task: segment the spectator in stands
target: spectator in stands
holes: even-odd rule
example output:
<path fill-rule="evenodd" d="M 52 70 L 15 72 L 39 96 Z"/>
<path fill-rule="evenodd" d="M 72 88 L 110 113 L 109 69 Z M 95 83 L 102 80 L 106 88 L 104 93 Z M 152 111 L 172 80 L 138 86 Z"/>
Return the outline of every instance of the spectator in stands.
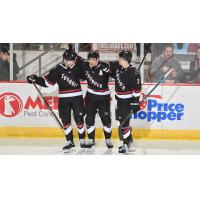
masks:
<path fill-rule="evenodd" d="M 153 43 L 151 46 L 151 52 L 152 62 L 154 60 L 163 53 L 166 43 Z"/>
<path fill-rule="evenodd" d="M 196 53 L 197 49 L 200 48 L 200 43 L 189 43 L 188 50 L 188 52 L 195 53 Z"/>
<path fill-rule="evenodd" d="M 200 46 L 196 51 L 195 59 L 192 61 L 191 60 L 189 72 L 191 81 L 195 83 L 199 83 L 200 85 Z"/>
<path fill-rule="evenodd" d="M 5 73 L 7 74 L 8 72 L 8 75 L 5 76 L 7 81 L 8 79 L 9 81 L 9 75 L 10 59 L 10 55 L 8 49 L 7 49 L 4 47 L 3 46 L 0 50 L 0 58 L 2 61 L 2 63 L 4 67 L 2 67 L 3 70 L 3 68 L 5 69 L 4 71 L 4 75 Z M 17 75 L 19 71 L 19 67 L 16 59 L 16 55 L 14 52 L 13 57 L 13 80 L 17 80 Z"/>
<path fill-rule="evenodd" d="M 8 56 L 8 54 L 9 54 L 7 49 L 3 47 L 1 47 L 0 52 L 0 80 L 4 80 L 8 81 L 9 79 L 9 65 L 6 61 L 6 60 Z"/>
<path fill-rule="evenodd" d="M 152 64 L 151 70 L 151 74 L 152 82 L 158 82 L 167 71 L 168 71 L 171 67 L 172 71 L 165 80 L 166 83 L 184 83 L 186 82 L 186 78 L 183 71 L 181 66 L 179 62 L 174 58 L 173 53 L 173 45 L 171 44 L 166 44 L 164 50 L 162 54 L 156 58 Z"/>

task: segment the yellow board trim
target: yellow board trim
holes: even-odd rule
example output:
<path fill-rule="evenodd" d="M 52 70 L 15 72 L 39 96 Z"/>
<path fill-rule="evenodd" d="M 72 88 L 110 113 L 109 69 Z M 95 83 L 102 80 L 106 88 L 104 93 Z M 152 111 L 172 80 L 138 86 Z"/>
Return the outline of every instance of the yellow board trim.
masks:
<path fill-rule="evenodd" d="M 134 138 L 139 139 L 162 139 L 181 140 L 200 140 L 200 130 L 169 130 L 149 129 L 134 129 L 133 128 Z M 39 127 L 0 127 L 0 137 L 44 137 L 42 138 L 56 137 L 54 138 L 64 137 L 64 134 L 61 129 L 57 128 Z M 102 128 L 97 128 L 96 131 L 96 138 L 103 139 L 104 137 L 103 131 Z M 113 128 L 112 131 L 112 138 L 114 139 L 118 139 L 118 133 L 117 128 Z M 74 129 L 75 138 L 77 138 L 78 137 L 76 129 Z"/>

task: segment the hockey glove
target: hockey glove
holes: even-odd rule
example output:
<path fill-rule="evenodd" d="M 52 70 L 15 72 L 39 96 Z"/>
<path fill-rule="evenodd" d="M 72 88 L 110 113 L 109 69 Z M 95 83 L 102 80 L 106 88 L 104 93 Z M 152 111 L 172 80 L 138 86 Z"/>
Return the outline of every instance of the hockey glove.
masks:
<path fill-rule="evenodd" d="M 27 76 L 27 82 L 31 84 L 34 82 L 37 82 L 38 76 L 33 74 L 34 75 L 31 75 Z"/>

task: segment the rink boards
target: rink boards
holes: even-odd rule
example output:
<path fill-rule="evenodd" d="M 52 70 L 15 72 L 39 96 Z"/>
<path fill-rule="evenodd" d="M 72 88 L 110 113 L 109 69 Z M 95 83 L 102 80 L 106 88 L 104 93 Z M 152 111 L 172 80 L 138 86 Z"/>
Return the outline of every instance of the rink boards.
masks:
<path fill-rule="evenodd" d="M 160 85 L 152 94 L 148 100 L 148 103 L 145 109 L 133 116 L 130 124 L 133 128 L 134 138 L 153 139 L 200 139 L 200 114 L 199 116 L 200 106 L 199 104 L 200 100 L 200 85 L 184 85 L 180 84 L 174 85 L 168 85 Z M 63 133 L 49 111 L 33 86 L 22 82 L 12 83 L 0 82 L 0 137 L 63 137 Z M 58 108 L 57 88 L 56 86 L 51 88 L 40 88 L 49 104 L 58 116 L 57 106 Z M 114 86 L 111 82 L 109 86 L 110 87 L 112 99 L 111 104 L 113 133 L 112 138 L 118 138 L 118 134 L 117 129 L 118 123 L 115 119 L 115 107 Z M 96 134 L 97 138 L 103 138 L 102 125 L 98 115 L 96 121 Z M 143 84 L 143 95 L 147 94 L 154 84 Z M 87 85 L 83 82 L 82 86 L 83 90 L 83 94 L 85 94 Z M 77 138 L 76 129 L 75 134 Z"/>

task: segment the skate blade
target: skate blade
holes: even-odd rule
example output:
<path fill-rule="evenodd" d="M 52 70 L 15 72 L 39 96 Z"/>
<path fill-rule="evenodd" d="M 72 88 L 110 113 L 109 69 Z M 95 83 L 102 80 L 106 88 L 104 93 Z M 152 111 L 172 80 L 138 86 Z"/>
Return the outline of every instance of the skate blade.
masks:
<path fill-rule="evenodd" d="M 90 146 L 85 146 L 85 149 L 91 149 L 95 148 L 95 145 L 91 145 L 93 146 L 88 147 Z"/>
<path fill-rule="evenodd" d="M 129 152 L 117 152 L 121 155 L 129 155 Z"/>
<path fill-rule="evenodd" d="M 95 150 L 95 146 L 90 147 L 92 148 L 85 148 L 85 152 L 91 152 Z"/>
<path fill-rule="evenodd" d="M 132 153 L 130 152 L 135 152 L 137 150 L 134 148 L 130 148 L 129 147 L 128 152 Z"/>
<path fill-rule="evenodd" d="M 74 148 L 70 148 L 72 149 L 63 150 L 65 154 L 66 153 L 72 153 L 76 151 L 76 149 Z"/>
<path fill-rule="evenodd" d="M 110 151 L 112 151 L 113 147 L 108 147 L 106 148 Z"/>
<path fill-rule="evenodd" d="M 110 155 L 113 151 L 112 148 L 107 148 L 106 152 L 107 151 Z"/>

